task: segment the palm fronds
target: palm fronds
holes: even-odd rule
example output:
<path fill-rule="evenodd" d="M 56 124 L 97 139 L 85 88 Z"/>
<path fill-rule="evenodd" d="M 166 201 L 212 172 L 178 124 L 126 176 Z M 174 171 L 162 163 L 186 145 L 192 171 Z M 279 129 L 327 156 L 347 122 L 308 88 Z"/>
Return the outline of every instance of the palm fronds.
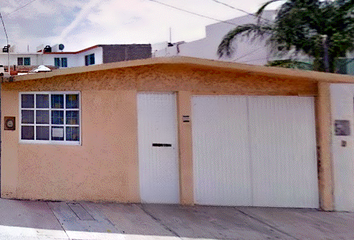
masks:
<path fill-rule="evenodd" d="M 247 24 L 238 26 L 225 35 L 218 48 L 217 52 L 220 57 L 224 55 L 230 55 L 233 53 L 232 44 L 237 37 L 246 37 L 252 40 L 259 37 L 269 36 L 267 43 L 277 49 L 281 46 L 282 51 L 288 51 L 292 50 L 306 54 L 315 60 L 315 69 L 322 70 L 324 55 L 324 48 L 323 39 L 326 39 L 326 48 L 328 48 L 328 56 L 331 72 L 335 71 L 335 63 L 337 58 L 345 56 L 346 52 L 354 50 L 354 0 L 329 0 L 325 1 L 321 0 L 287 0 L 281 5 L 273 22 L 267 22 L 261 21 L 261 16 L 265 9 L 271 4 L 282 0 L 270 0 L 263 4 L 256 13 L 258 20 L 257 24 Z"/>
<path fill-rule="evenodd" d="M 244 24 L 246 25 L 241 25 L 232 30 L 226 35 L 224 37 L 221 43 L 219 44 L 217 52 L 220 57 L 222 57 L 225 53 L 228 57 L 229 56 L 233 53 L 232 42 L 238 37 L 247 37 L 247 38 L 251 37 L 251 35 L 254 37 L 261 37 L 265 35 L 266 34 L 270 34 L 272 30 L 272 27 L 270 26 L 255 24 Z"/>

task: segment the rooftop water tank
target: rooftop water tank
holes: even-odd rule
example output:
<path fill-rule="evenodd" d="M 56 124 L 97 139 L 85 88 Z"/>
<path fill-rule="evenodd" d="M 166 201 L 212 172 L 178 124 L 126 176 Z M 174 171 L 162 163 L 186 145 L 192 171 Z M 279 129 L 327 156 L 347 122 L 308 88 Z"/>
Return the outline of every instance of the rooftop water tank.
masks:
<path fill-rule="evenodd" d="M 48 45 L 47 44 L 44 48 L 44 52 L 51 52 L 52 50 L 52 48 Z"/>

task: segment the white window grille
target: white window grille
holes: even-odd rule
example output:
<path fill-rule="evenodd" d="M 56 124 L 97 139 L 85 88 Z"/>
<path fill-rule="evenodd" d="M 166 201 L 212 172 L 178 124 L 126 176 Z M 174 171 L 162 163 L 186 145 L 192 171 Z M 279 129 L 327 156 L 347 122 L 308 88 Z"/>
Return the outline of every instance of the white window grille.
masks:
<path fill-rule="evenodd" d="M 80 126 L 81 117 L 80 114 L 80 92 L 25 92 L 20 94 L 20 142 L 39 143 L 60 143 L 77 145 L 80 144 L 81 131 Z"/>

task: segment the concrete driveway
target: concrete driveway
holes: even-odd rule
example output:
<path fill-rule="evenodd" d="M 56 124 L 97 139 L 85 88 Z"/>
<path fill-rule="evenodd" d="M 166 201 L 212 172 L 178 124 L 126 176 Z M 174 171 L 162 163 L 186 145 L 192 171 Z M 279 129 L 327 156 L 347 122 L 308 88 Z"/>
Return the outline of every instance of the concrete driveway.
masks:
<path fill-rule="evenodd" d="M 288 209 L 266 208 L 232 207 L 206 207 L 202 206 L 186 207 L 174 205 L 154 205 L 78 202 L 56 202 L 22 201 L 0 199 L 0 239 L 145 239 L 354 239 L 354 213 L 336 212 L 322 212 L 311 209 Z"/>

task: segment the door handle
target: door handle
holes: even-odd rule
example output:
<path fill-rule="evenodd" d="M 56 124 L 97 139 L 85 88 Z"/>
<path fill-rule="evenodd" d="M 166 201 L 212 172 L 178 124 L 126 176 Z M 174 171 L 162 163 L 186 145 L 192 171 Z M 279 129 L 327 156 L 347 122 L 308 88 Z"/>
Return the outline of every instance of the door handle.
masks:
<path fill-rule="evenodd" d="M 172 147 L 172 144 L 164 143 L 152 143 L 152 146 L 155 147 Z"/>

